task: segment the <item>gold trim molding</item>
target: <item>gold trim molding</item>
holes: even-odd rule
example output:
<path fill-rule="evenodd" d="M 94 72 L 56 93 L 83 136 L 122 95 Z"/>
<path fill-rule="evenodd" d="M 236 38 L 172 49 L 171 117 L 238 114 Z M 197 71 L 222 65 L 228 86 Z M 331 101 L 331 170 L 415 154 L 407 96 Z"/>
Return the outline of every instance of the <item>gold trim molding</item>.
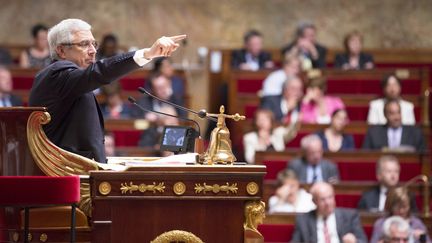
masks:
<path fill-rule="evenodd" d="M 153 184 L 149 184 L 149 185 L 143 183 L 138 185 L 133 184 L 133 182 L 130 182 L 129 185 L 125 182 L 126 183 L 121 183 L 121 187 L 120 189 L 122 194 L 126 194 L 128 192 L 131 194 L 136 191 L 140 191 L 141 193 L 145 193 L 146 191 L 150 191 L 154 193 L 158 192 L 163 193 L 165 189 L 164 182 L 160 182 L 159 184 L 156 184 L 156 182 L 153 182 Z"/>
<path fill-rule="evenodd" d="M 229 194 L 230 192 L 236 195 L 238 190 L 237 183 L 234 183 L 231 185 L 230 186 L 228 182 L 224 185 L 215 184 L 211 185 L 208 185 L 205 183 L 204 182 L 202 186 L 200 183 L 196 183 L 194 189 L 195 189 L 195 193 L 198 194 L 202 192 L 205 194 L 208 192 L 212 192 L 216 194 L 220 192 L 226 192 L 226 194 Z"/>
<path fill-rule="evenodd" d="M 246 190 L 248 194 L 254 196 L 252 195 L 256 195 L 259 191 L 259 187 L 257 183 L 253 182 L 249 182 L 246 187 Z"/>
<path fill-rule="evenodd" d="M 41 237 L 38 239 L 42 242 L 46 242 L 48 239 L 48 238 L 47 234 L 43 233 L 39 236 Z"/>
<path fill-rule="evenodd" d="M 99 191 L 100 194 L 105 196 L 109 194 L 110 193 L 112 188 L 111 189 L 111 184 L 108 182 L 101 182 L 98 187 Z"/>
<path fill-rule="evenodd" d="M 183 195 L 186 191 L 186 185 L 182 182 L 176 182 L 173 187 L 173 192 L 177 195 Z"/>
<path fill-rule="evenodd" d="M 166 232 L 156 237 L 151 243 L 160 243 L 175 242 L 196 243 L 204 243 L 203 241 L 192 233 L 186 231 L 176 230 L 171 230 L 173 231 Z"/>

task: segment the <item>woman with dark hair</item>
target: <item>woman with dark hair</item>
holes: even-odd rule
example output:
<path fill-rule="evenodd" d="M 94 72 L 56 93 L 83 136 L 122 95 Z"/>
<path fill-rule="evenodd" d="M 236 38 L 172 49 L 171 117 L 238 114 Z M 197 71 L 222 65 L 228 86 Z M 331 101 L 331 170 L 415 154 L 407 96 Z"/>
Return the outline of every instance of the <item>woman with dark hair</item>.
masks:
<path fill-rule="evenodd" d="M 373 57 L 369 54 L 364 53 L 362 50 L 363 36 L 358 31 L 354 31 L 345 36 L 344 43 L 345 53 L 338 54 L 336 55 L 334 64 L 335 68 L 341 68 L 345 70 L 349 70 L 352 69 L 356 70 L 363 69 L 370 69 L 374 68 L 374 64 Z"/>
<path fill-rule="evenodd" d="M 340 109 L 344 109 L 345 105 L 339 97 L 330 96 L 325 94 L 326 90 L 326 79 L 319 77 L 311 80 L 306 90 L 306 94 L 303 99 L 300 112 L 303 123 L 322 124 L 329 124 L 331 120 L 331 116 L 335 110 Z"/>
<path fill-rule="evenodd" d="M 329 151 L 334 152 L 345 150 L 350 150 L 355 148 L 354 140 L 352 135 L 346 134 L 344 133 L 344 129 L 349 121 L 347 112 L 343 109 L 338 109 L 333 112 L 331 117 L 331 121 L 330 126 L 323 130 L 318 132 L 317 134 L 320 138 L 322 142 L 323 148 L 325 151 Z"/>
<path fill-rule="evenodd" d="M 33 26 L 31 32 L 33 39 L 33 45 L 29 48 L 25 50 L 21 53 L 19 63 L 20 67 L 25 68 L 42 68 L 49 65 L 51 62 L 48 43 L 47 38 L 48 28 L 44 25 L 38 24 Z"/>
<path fill-rule="evenodd" d="M 99 48 L 98 48 L 96 56 L 96 59 L 99 60 L 113 56 L 121 53 L 119 46 L 117 37 L 113 34 L 108 34 L 103 37 L 103 38 Z"/>
<path fill-rule="evenodd" d="M 404 187 L 399 187 L 389 191 L 385 204 L 385 210 L 387 214 L 386 216 L 380 218 L 375 222 L 371 239 L 370 243 L 375 243 L 380 242 L 384 236 L 383 230 L 383 226 L 384 222 L 388 217 L 395 216 L 400 216 L 409 223 L 410 227 L 411 234 L 408 242 L 412 243 L 419 242 L 426 242 L 430 243 L 432 242 L 428 234 L 427 228 L 421 220 L 417 217 L 411 214 L 410 202 L 410 198 L 407 189 Z M 420 241 L 420 239 L 425 237 L 427 241 Z"/>
<path fill-rule="evenodd" d="M 243 136 L 243 143 L 245 154 L 245 158 L 248 163 L 254 163 L 254 157 L 256 151 L 283 151 L 285 148 L 285 143 L 289 141 L 296 136 L 298 128 L 298 123 L 291 123 L 288 127 L 283 126 L 275 127 L 275 120 L 274 115 L 272 111 L 267 109 L 258 109 L 255 113 L 253 125 L 254 127 L 254 131 L 248 133 Z"/>
<path fill-rule="evenodd" d="M 387 121 L 384 115 L 384 104 L 389 100 L 397 100 L 401 108 L 401 116 L 403 125 L 415 125 L 416 122 L 414 112 L 414 106 L 412 102 L 406 101 L 401 98 L 401 81 L 395 74 L 391 74 L 384 77 L 381 82 L 381 86 L 383 91 L 383 97 L 375 100 L 371 101 L 369 105 L 368 117 L 367 122 L 372 125 L 386 124 Z"/>

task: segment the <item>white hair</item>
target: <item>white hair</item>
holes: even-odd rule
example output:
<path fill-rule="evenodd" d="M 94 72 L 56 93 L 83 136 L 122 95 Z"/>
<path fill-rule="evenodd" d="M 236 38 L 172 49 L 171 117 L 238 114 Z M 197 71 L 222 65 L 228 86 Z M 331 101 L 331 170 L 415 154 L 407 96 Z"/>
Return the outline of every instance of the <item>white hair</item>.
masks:
<path fill-rule="evenodd" d="M 72 42 L 73 33 L 77 31 L 90 31 L 92 26 L 82 20 L 78 19 L 65 19 L 56 25 L 51 28 L 48 32 L 48 39 L 50 54 L 51 58 L 56 60 L 60 59 L 58 55 L 56 50 L 59 45 Z"/>
<path fill-rule="evenodd" d="M 308 148 L 310 144 L 314 142 L 319 142 L 322 146 L 322 142 L 319 136 L 315 134 L 311 134 L 302 138 L 300 144 L 302 149 L 304 150 Z"/>
<path fill-rule="evenodd" d="M 397 231 L 402 232 L 406 232 L 408 235 L 410 232 L 410 227 L 407 221 L 402 218 L 403 217 L 397 216 L 391 216 L 384 221 L 383 228 L 383 232 L 385 237 L 389 238 L 393 237 L 391 235 L 391 229 L 392 227 L 396 227 Z"/>

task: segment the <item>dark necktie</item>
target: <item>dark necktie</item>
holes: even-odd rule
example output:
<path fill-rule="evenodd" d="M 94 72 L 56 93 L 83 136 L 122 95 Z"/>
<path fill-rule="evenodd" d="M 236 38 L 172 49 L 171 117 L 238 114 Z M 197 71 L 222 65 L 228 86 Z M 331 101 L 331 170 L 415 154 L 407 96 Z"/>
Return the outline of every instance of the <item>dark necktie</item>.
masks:
<path fill-rule="evenodd" d="M 318 182 L 317 181 L 318 177 L 316 168 L 318 167 L 315 165 L 313 165 L 312 168 L 312 173 L 313 171 L 312 178 L 312 183 Z"/>

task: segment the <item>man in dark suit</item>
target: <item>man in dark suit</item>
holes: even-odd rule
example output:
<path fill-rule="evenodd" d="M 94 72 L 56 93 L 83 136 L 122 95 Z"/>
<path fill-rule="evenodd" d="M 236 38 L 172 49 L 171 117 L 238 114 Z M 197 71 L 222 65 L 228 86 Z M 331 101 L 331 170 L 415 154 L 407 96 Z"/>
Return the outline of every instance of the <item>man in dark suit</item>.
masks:
<path fill-rule="evenodd" d="M 13 88 L 13 84 L 11 74 L 9 70 L 5 67 L 4 66 L 0 66 L 0 107 L 22 106 L 22 101 L 20 97 L 15 95 L 11 94 Z"/>
<path fill-rule="evenodd" d="M 296 30 L 296 36 L 295 40 L 283 48 L 282 51 L 283 56 L 292 55 L 298 55 L 302 56 L 304 61 L 306 59 L 310 61 L 313 68 L 326 68 L 326 59 L 327 49 L 323 46 L 317 43 L 316 38 L 316 26 L 308 22 L 304 22 L 300 23 Z"/>
<path fill-rule="evenodd" d="M 367 238 L 363 230 L 358 213 L 355 210 L 349 209 L 336 208 L 334 189 L 330 184 L 323 182 L 318 182 L 311 187 L 310 191 L 313 197 L 313 201 L 316 205 L 317 209 L 304 214 L 299 214 L 296 218 L 296 222 L 294 231 L 291 242 L 315 242 L 319 243 L 338 242 L 350 243 L 355 242 L 367 242 Z"/>
<path fill-rule="evenodd" d="M 300 103 L 303 96 L 303 83 L 298 77 L 294 76 L 289 76 L 285 82 L 283 88 L 282 95 L 270 96 L 264 96 L 261 101 L 261 107 L 272 111 L 274 115 L 276 120 L 285 123 L 297 122 L 300 114 Z"/>
<path fill-rule="evenodd" d="M 334 163 L 327 160 L 323 158 L 323 149 L 321 140 L 316 134 L 312 134 L 304 137 L 301 141 L 301 145 L 303 156 L 300 158 L 295 159 L 289 162 L 287 169 L 293 170 L 297 175 L 301 183 L 313 183 L 321 181 L 331 182 L 333 183 L 339 181 L 339 172 L 337 167 Z"/>
<path fill-rule="evenodd" d="M 244 49 L 236 50 L 232 52 L 231 62 L 231 66 L 236 69 L 247 70 L 252 71 L 256 71 L 260 69 L 266 69 L 273 68 L 274 64 L 272 61 L 270 53 L 266 52 L 262 50 L 263 42 L 261 33 L 255 30 L 250 30 L 245 34 L 244 39 Z"/>
<path fill-rule="evenodd" d="M 422 132 L 418 127 L 402 125 L 401 118 L 401 108 L 399 102 L 396 100 L 388 100 L 384 106 L 384 114 L 387 121 L 387 125 L 378 125 L 369 127 L 363 145 L 363 149 L 378 149 L 405 151 L 419 151 L 421 152 L 426 150 L 426 146 Z"/>
<path fill-rule="evenodd" d="M 370 190 L 363 193 L 361 198 L 358 204 L 358 209 L 371 211 L 373 212 L 384 211 L 385 207 L 385 203 L 387 195 L 388 190 L 392 188 L 396 187 L 399 182 L 400 169 L 400 165 L 396 157 L 391 155 L 385 155 L 380 157 L 376 165 L 376 177 L 379 183 L 380 184 Z M 417 205 L 416 207 L 415 197 L 411 194 L 410 207 L 413 211 L 417 211 Z"/>
<path fill-rule="evenodd" d="M 51 57 L 56 61 L 37 74 L 31 90 L 29 105 L 34 106 L 46 106 L 51 116 L 51 122 L 44 126 L 45 133 L 52 142 L 62 148 L 105 164 L 106 160 L 104 148 L 104 126 L 102 114 L 99 106 L 92 91 L 121 77 L 132 71 L 136 70 L 147 63 L 153 58 L 160 56 L 168 56 L 180 46 L 175 42 L 183 39 L 187 36 L 165 37 L 160 38 L 149 48 L 139 50 L 135 52 L 130 52 L 97 61 L 95 59 L 97 45 L 91 31 L 91 25 L 79 19 L 68 19 L 62 21 L 51 29 L 48 34 L 48 39 Z"/>

